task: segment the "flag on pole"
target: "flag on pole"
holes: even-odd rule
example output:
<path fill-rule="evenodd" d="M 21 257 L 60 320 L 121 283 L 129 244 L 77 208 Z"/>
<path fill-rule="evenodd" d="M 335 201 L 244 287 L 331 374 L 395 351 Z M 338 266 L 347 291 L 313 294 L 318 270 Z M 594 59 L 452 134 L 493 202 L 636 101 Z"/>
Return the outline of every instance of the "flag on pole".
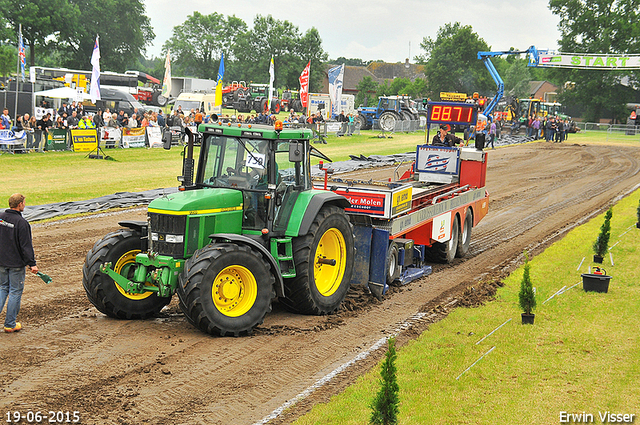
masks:
<path fill-rule="evenodd" d="M 101 100 L 100 89 L 100 63 L 99 65 L 100 58 L 99 41 L 98 43 L 99 36 L 96 36 L 95 42 L 91 59 L 92 69 L 92 73 L 90 89 L 90 95 L 92 103 L 96 103 L 96 100 Z"/>
<path fill-rule="evenodd" d="M 21 69 L 21 73 L 22 81 L 23 83 L 25 80 L 25 70 L 26 60 L 25 49 L 22 35 L 21 30 L 21 23 L 19 26 L 19 39 L 18 48 L 19 60 Z"/>
<path fill-rule="evenodd" d="M 273 85 L 275 77 L 274 66 L 274 62 L 273 55 L 270 62 L 269 74 L 270 76 L 269 90 L 268 103 L 268 109 L 271 110 L 271 103 L 273 95 Z"/>
<path fill-rule="evenodd" d="M 329 68 L 328 74 L 329 88 L 329 92 L 332 104 L 331 117 L 334 118 L 339 114 L 339 110 L 341 105 L 341 99 L 343 86 L 344 72 L 344 64 L 343 64 L 330 69 Z"/>
<path fill-rule="evenodd" d="M 300 87 L 300 99 L 303 107 L 308 109 L 309 87 L 310 65 L 310 60 L 299 77 Z"/>
<path fill-rule="evenodd" d="M 170 98 L 171 86 L 171 77 L 170 54 L 170 50 L 168 50 L 165 62 L 165 72 L 163 80 L 162 93 L 160 94 L 166 98 Z"/>
<path fill-rule="evenodd" d="M 222 83 L 225 70 L 224 63 L 224 54 L 222 51 L 221 58 L 217 77 L 215 97 L 215 101 L 214 106 L 222 106 Z"/>

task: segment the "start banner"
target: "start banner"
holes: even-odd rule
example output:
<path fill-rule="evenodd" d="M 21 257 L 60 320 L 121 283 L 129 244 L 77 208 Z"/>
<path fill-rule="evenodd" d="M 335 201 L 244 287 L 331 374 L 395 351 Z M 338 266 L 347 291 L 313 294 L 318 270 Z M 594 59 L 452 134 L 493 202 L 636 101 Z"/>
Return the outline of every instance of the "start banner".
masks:
<path fill-rule="evenodd" d="M 73 152 L 90 152 L 96 149 L 98 141 L 97 136 L 97 129 L 72 129 L 70 130 L 73 147 Z"/>
<path fill-rule="evenodd" d="M 640 55 L 607 55 L 573 53 L 564 53 L 560 52 L 557 54 L 539 53 L 538 58 L 538 66 L 543 67 L 577 68 L 588 69 L 622 69 L 627 70 L 636 69 L 640 69 Z"/>
<path fill-rule="evenodd" d="M 122 148 L 131 148 L 146 147 L 146 128 L 143 127 L 139 128 L 133 128 L 124 127 L 122 130 Z"/>

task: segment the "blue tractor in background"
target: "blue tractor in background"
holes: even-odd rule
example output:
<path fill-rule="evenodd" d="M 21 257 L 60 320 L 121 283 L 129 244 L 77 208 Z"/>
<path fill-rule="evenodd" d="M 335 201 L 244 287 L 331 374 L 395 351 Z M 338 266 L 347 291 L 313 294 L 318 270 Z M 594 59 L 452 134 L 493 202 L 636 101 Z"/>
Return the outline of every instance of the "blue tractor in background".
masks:
<path fill-rule="evenodd" d="M 402 121 L 410 122 L 414 120 L 416 129 L 423 128 L 426 123 L 426 113 L 418 111 L 412 104 L 416 103 L 407 96 L 386 96 L 379 98 L 379 104 L 375 107 L 359 107 L 355 122 L 360 124 L 360 128 L 364 130 L 371 129 L 377 124 L 380 129 L 384 131 L 390 132 L 398 129 L 398 123 Z M 403 130 L 408 129 L 404 125 Z"/>

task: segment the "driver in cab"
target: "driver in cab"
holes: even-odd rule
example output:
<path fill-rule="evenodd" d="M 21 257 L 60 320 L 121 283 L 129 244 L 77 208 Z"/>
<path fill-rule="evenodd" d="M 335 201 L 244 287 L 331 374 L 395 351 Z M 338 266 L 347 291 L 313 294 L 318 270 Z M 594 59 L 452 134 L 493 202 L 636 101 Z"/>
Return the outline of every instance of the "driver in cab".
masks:
<path fill-rule="evenodd" d="M 432 140 L 432 146 L 440 146 L 453 147 L 457 146 L 461 147 L 464 146 L 464 141 L 452 134 L 449 134 L 450 126 L 447 124 L 441 124 L 439 129 L 439 133 L 434 136 Z"/>

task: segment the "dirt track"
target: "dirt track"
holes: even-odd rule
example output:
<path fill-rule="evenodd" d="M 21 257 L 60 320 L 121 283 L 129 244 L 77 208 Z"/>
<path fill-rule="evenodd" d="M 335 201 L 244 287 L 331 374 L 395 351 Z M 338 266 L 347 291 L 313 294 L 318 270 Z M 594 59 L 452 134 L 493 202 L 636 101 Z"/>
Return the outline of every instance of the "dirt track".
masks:
<path fill-rule="evenodd" d="M 640 180 L 640 148 L 541 143 L 490 150 L 487 188 L 491 196 L 489 215 L 473 230 L 470 256 L 449 266 L 435 267 L 433 275 L 394 291 L 381 303 L 359 290 L 352 290 L 342 313 L 324 318 L 289 314 L 277 305 L 254 336 L 242 338 L 218 338 L 207 336 L 189 325 L 173 301 L 161 318 L 145 321 L 123 321 L 108 319 L 87 302 L 81 282 L 81 269 L 86 253 L 97 239 L 117 227 L 118 220 L 144 218 L 144 209 L 45 224 L 32 224 L 39 268 L 55 280 L 48 286 L 34 276 L 28 276 L 19 319 L 26 328 L 18 334 L 0 334 L 0 413 L 4 421 L 8 411 L 35 412 L 62 411 L 79 411 L 82 424 L 254 424 L 333 370 L 365 350 L 417 312 L 427 312 L 398 337 L 401 344 L 421 333 L 432 321 L 444 316 L 450 306 L 478 302 L 466 289 L 471 285 L 480 288 L 479 280 L 495 282 L 516 266 L 525 247 L 535 254 L 569 230 L 636 188 Z M 342 373 L 271 423 L 286 423 L 351 382 L 381 356 L 380 350 Z"/>

